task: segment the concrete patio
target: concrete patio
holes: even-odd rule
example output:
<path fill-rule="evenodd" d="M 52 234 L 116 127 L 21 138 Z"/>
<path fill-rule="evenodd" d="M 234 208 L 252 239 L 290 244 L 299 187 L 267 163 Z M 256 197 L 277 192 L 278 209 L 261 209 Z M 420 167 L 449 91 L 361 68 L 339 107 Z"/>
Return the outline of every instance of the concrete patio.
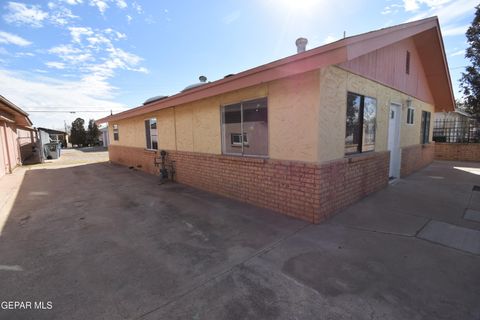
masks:
<path fill-rule="evenodd" d="M 480 250 L 479 246 L 480 222 L 474 220 L 480 208 L 480 193 L 472 189 L 480 183 L 480 163 L 436 162 L 427 168 L 359 202 L 320 225 L 313 225 L 262 209 L 177 184 L 158 185 L 158 177 L 104 162 L 63 163 L 59 160 L 53 164 L 21 169 L 25 172 L 23 179 L 10 179 L 10 185 L 20 184 L 10 206 L 4 206 L 0 213 L 7 219 L 0 236 L 0 296 L 2 301 L 52 301 L 52 310 L 0 310 L 0 319 L 335 319 L 480 319 Z M 88 159 L 88 153 L 76 155 Z"/>

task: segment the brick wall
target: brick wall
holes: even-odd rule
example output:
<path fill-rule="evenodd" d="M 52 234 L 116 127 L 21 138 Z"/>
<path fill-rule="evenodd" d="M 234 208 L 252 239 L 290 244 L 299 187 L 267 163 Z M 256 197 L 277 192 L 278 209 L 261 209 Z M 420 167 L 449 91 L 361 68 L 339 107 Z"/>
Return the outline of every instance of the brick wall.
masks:
<path fill-rule="evenodd" d="M 433 162 L 434 156 L 434 143 L 422 145 L 420 144 L 402 148 L 401 159 L 401 171 L 400 173 L 401 177 L 405 177 L 420 169 L 425 167 Z"/>
<path fill-rule="evenodd" d="M 435 143 L 435 159 L 438 160 L 468 161 L 480 161 L 480 143 Z"/>
<path fill-rule="evenodd" d="M 319 223 L 335 212 L 349 205 L 365 196 L 388 185 L 389 152 L 364 154 L 319 164 L 302 162 L 228 156 L 176 151 L 168 151 L 168 161 L 174 160 L 177 181 L 194 187 L 267 208 L 314 223 Z M 154 154 L 140 148 L 109 146 L 109 154 L 111 162 L 136 167 L 140 164 L 142 170 L 152 173 L 158 173 L 153 165 Z"/>
<path fill-rule="evenodd" d="M 319 221 L 342 209 L 366 196 L 387 186 L 389 174 L 389 152 L 376 152 L 358 155 L 321 164 L 319 174 L 317 178 L 320 184 L 320 208 Z"/>
<path fill-rule="evenodd" d="M 109 145 L 108 150 L 109 154 L 109 158 L 111 162 L 123 165 L 129 167 L 134 167 L 143 171 L 153 174 L 158 174 L 158 168 L 154 164 L 154 160 L 156 156 L 156 152 L 140 148 L 129 147 L 113 145 Z"/>

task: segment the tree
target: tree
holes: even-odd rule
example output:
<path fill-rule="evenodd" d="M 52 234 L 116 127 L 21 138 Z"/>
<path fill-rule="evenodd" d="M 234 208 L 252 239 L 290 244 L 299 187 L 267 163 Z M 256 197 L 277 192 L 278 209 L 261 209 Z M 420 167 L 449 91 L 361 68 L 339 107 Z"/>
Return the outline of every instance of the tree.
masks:
<path fill-rule="evenodd" d="M 477 5 L 474 19 L 471 25 L 466 32 L 467 42 L 469 46 L 466 50 L 465 58 L 470 59 L 471 65 L 466 67 L 466 72 L 462 73 L 461 84 L 463 89 L 464 99 L 464 104 L 467 112 L 480 119 L 480 5 Z"/>
<path fill-rule="evenodd" d="M 78 118 L 72 122 L 70 132 L 70 140 L 72 144 L 82 146 L 86 144 L 86 132 L 84 126 L 85 121 L 80 118 Z"/>
<path fill-rule="evenodd" d="M 86 136 L 86 143 L 89 145 L 93 145 L 91 146 L 98 144 L 98 138 L 100 134 L 100 132 L 97 125 L 93 119 L 90 119 L 89 122 L 87 131 Z"/>

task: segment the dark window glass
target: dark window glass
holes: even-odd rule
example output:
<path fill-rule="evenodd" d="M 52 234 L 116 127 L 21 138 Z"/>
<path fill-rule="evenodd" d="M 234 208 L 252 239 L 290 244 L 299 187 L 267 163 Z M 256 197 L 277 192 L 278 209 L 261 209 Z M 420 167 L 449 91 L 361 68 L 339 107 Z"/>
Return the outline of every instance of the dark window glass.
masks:
<path fill-rule="evenodd" d="M 361 96 L 352 93 L 348 93 L 347 98 L 347 110 L 346 127 L 345 150 L 346 153 L 354 153 L 359 151 L 360 141 L 360 118 L 359 120 L 361 101 Z"/>
<path fill-rule="evenodd" d="M 252 101 L 246 102 L 242 104 L 243 114 L 243 133 L 244 137 L 243 152 L 246 155 L 268 156 L 268 126 L 267 103 L 267 99 L 259 99 Z"/>
<path fill-rule="evenodd" d="M 222 120 L 223 142 L 223 152 L 229 154 L 242 154 L 241 131 L 242 131 L 241 118 L 242 120 L 241 104 L 234 104 L 222 108 Z"/>
<path fill-rule="evenodd" d="M 413 124 L 414 122 L 414 109 L 412 108 L 408 108 L 407 111 L 407 124 Z"/>
<path fill-rule="evenodd" d="M 263 156 L 268 156 L 268 122 L 267 99 L 263 98 L 222 107 L 222 125 L 223 147 L 223 152 L 227 154 L 237 154 Z"/>
<path fill-rule="evenodd" d="M 429 140 L 430 126 L 430 120 L 431 114 L 430 112 L 422 111 L 421 125 L 421 129 L 420 136 L 421 134 L 420 140 L 421 144 L 428 144 L 430 139 Z"/>
<path fill-rule="evenodd" d="M 406 74 L 410 74 L 410 53 L 408 50 L 406 53 Z"/>
<path fill-rule="evenodd" d="M 345 153 L 347 154 L 360 152 L 373 151 L 375 146 L 376 118 L 376 99 L 348 92 L 347 97 L 347 108 L 346 123 L 345 146 Z"/>

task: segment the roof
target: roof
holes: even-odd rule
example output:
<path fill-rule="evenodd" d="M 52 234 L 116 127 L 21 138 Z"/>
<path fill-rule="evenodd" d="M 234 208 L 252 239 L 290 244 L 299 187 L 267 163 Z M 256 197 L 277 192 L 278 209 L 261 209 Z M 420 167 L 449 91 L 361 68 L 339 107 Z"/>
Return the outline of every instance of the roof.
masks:
<path fill-rule="evenodd" d="M 28 116 L 30 116 L 26 112 L 1 95 L 0 96 L 0 119 L 5 121 L 12 122 L 22 127 L 33 130 L 31 121 Z"/>
<path fill-rule="evenodd" d="M 50 134 L 66 134 L 66 132 L 58 130 L 51 129 L 40 127 L 36 128 L 41 131 L 44 131 Z"/>
<path fill-rule="evenodd" d="M 171 96 L 160 101 L 154 102 L 105 117 L 96 121 L 98 123 L 110 122 L 132 117 L 225 93 L 294 75 L 345 62 L 400 41 L 410 37 L 416 37 L 416 44 L 426 52 L 421 57 L 434 99 L 435 105 L 439 110 L 453 111 L 455 104 L 447 62 L 439 24 L 437 17 L 424 19 L 345 38 L 332 43 L 303 52 L 257 67 L 236 74 Z"/>
<path fill-rule="evenodd" d="M 469 118 L 473 116 L 472 115 L 462 110 L 457 108 L 454 112 L 462 116 L 469 117 Z"/>

